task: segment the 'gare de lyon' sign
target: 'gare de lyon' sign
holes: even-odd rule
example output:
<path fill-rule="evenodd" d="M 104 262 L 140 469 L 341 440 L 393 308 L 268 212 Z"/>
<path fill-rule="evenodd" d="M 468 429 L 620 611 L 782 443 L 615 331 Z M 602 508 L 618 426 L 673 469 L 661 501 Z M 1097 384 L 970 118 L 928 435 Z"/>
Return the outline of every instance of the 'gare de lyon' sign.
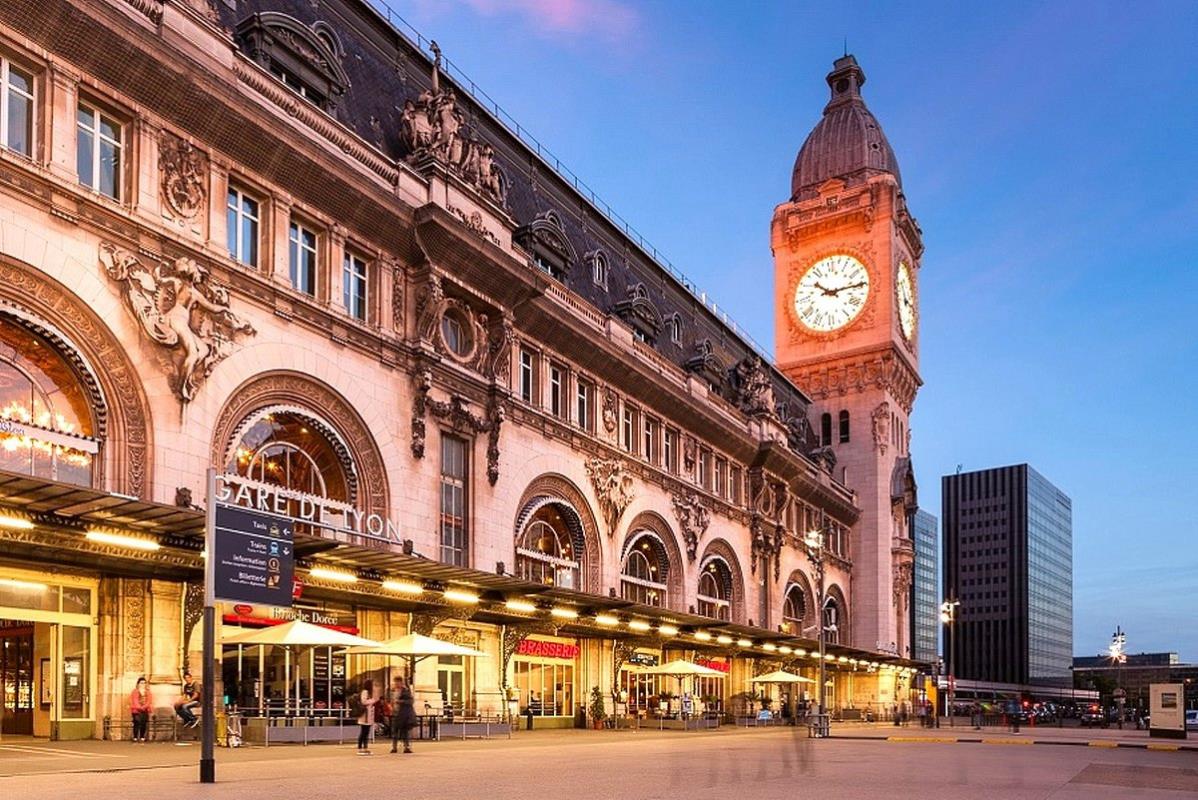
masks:
<path fill-rule="evenodd" d="M 392 544 L 403 544 L 398 524 L 376 513 L 367 513 L 347 503 L 270 484 L 233 474 L 218 474 L 217 479 L 216 501 L 221 503 L 288 518 L 294 522 L 312 525 L 332 532 L 368 538 Z"/>

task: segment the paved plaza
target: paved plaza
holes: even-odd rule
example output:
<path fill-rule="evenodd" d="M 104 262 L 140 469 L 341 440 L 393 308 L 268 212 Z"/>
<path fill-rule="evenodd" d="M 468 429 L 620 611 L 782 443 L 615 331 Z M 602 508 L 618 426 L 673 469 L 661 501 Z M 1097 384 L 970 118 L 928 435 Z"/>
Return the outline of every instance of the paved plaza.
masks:
<path fill-rule="evenodd" d="M 166 744 L 0 742 L 0 796 L 48 798 L 146 796 L 157 800 L 253 797 L 257 800 L 355 797 L 376 794 L 409 798 L 568 797 L 613 798 L 714 798 L 742 800 L 791 797 L 834 798 L 883 797 L 889 800 L 908 798 L 1053 798 L 1198 798 L 1198 753 L 1092 746 L 1004 746 L 1003 736 L 981 744 L 915 740 L 919 734 L 905 731 L 908 741 L 848 739 L 810 740 L 800 731 L 775 728 L 682 733 L 643 730 L 623 732 L 566 731 L 522 733 L 510 739 L 418 743 L 414 755 L 391 755 L 380 745 L 370 757 L 357 756 L 351 746 L 276 747 L 218 751 L 218 784 L 204 787 L 196 783 L 198 747 Z"/>

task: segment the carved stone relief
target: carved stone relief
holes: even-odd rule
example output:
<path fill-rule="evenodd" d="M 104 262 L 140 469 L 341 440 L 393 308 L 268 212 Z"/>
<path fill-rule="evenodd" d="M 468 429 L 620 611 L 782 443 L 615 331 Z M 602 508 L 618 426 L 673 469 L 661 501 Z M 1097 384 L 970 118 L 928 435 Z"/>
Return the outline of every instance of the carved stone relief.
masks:
<path fill-rule="evenodd" d="M 617 396 L 613 389 L 609 386 L 604 388 L 602 414 L 603 426 L 609 435 L 615 433 L 617 425 Z"/>
<path fill-rule="evenodd" d="M 448 420 L 453 430 L 468 434 L 488 433 L 487 472 L 489 481 L 493 486 L 499 478 L 499 460 L 501 453 L 499 445 L 500 430 L 506 418 L 506 409 L 500 393 L 492 389 L 485 415 L 480 416 L 469 411 L 467 398 L 455 394 L 445 401 L 430 399 L 429 394 L 432 387 L 432 371 L 424 367 L 413 374 L 414 396 L 411 422 L 412 432 L 411 449 L 416 458 L 424 458 L 427 434 L 425 416 L 430 413 L 439 419 Z"/>
<path fill-rule="evenodd" d="M 190 258 L 181 257 L 152 266 L 144 265 L 136 254 L 106 242 L 100 245 L 99 259 L 110 279 L 119 285 L 128 308 L 149 338 L 166 349 L 171 368 L 171 388 L 183 403 L 189 402 L 217 364 L 231 353 L 237 335 L 254 335 L 256 331 L 251 324 L 231 310 L 228 289 L 211 281 L 208 270 Z"/>
<path fill-rule="evenodd" d="M 736 366 L 737 388 L 737 405 L 746 414 L 754 417 L 767 416 L 773 413 L 775 405 L 773 387 L 761 358 L 757 356 L 750 356 Z"/>
<path fill-rule="evenodd" d="M 203 208 L 207 197 L 208 157 L 190 143 L 164 129 L 159 136 L 159 164 L 161 193 L 167 205 L 181 220 L 193 220 Z"/>
<path fill-rule="evenodd" d="M 635 496 L 635 484 L 623 461 L 618 459 L 589 458 L 585 465 L 587 473 L 596 492 L 601 510 L 610 536 L 614 535 L 619 521 L 624 511 Z"/>
<path fill-rule="evenodd" d="M 699 542 L 710 523 L 711 513 L 694 492 L 674 491 L 671 498 L 674 511 L 676 517 L 685 542 L 688 560 L 693 562 L 697 556 Z"/>

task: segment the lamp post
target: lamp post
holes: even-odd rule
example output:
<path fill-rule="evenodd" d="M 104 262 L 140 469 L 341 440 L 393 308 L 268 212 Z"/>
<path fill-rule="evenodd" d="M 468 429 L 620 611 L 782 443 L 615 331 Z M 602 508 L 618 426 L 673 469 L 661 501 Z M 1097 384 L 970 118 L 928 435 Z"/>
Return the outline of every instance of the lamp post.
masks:
<path fill-rule="evenodd" d="M 1124 706 L 1126 697 L 1126 693 L 1122 686 L 1122 666 L 1126 661 L 1126 655 L 1125 651 L 1126 639 L 1125 633 L 1121 630 L 1121 626 L 1117 626 L 1116 630 L 1112 635 L 1111 643 L 1108 648 L 1108 653 L 1113 665 L 1117 665 L 1116 682 L 1116 688 L 1112 695 L 1118 708 L 1118 723 L 1119 729 L 1123 729 Z"/>
<path fill-rule="evenodd" d="M 824 616 L 825 590 L 825 557 L 824 548 L 826 533 L 826 515 L 825 525 L 807 532 L 804 538 L 807 557 L 814 569 L 817 581 L 817 616 L 819 659 L 817 705 L 817 715 L 819 736 L 827 736 L 828 732 L 825 720 L 825 669 L 826 621 Z"/>
<path fill-rule="evenodd" d="M 953 667 L 952 631 L 955 620 L 955 608 L 961 604 L 959 600 L 945 600 L 940 607 L 940 620 L 946 627 L 946 651 L 948 691 L 946 701 L 946 714 L 949 718 L 950 726 L 954 726 L 953 713 L 954 682 Z"/>

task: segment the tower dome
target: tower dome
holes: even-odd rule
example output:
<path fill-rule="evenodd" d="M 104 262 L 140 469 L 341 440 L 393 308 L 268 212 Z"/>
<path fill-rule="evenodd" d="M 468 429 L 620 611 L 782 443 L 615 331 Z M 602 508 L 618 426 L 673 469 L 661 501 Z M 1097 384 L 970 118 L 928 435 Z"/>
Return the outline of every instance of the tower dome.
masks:
<path fill-rule="evenodd" d="M 862 179 L 879 172 L 891 173 L 901 188 L 901 177 L 896 157 L 877 120 L 867 108 L 861 95 L 861 88 L 865 82 L 865 75 L 852 54 L 836 60 L 826 79 L 831 90 L 831 98 L 825 108 L 822 118 L 809 135 L 798 153 L 792 175 L 792 199 L 797 199 L 830 178 Z"/>

